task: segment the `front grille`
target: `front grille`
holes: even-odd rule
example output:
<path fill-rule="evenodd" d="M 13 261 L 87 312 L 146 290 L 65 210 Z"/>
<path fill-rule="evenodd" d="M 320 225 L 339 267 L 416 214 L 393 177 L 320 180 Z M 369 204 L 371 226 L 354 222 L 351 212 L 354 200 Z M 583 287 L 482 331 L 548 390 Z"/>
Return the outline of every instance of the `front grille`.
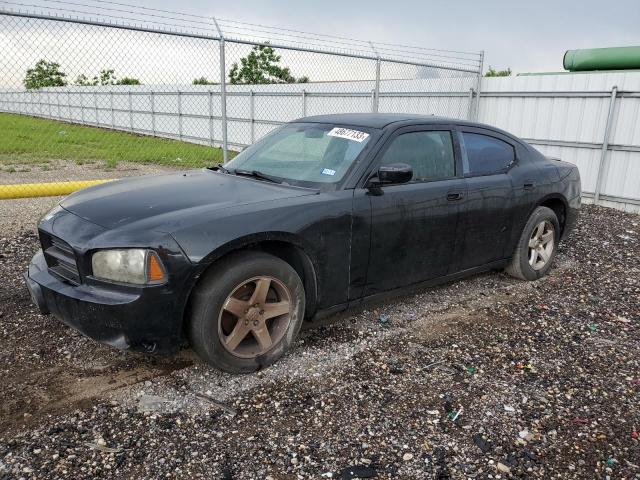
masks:
<path fill-rule="evenodd" d="M 65 281 L 69 282 L 76 285 L 80 284 L 80 277 L 77 266 L 75 255 L 70 245 L 58 238 L 44 232 L 40 232 L 40 237 L 46 262 L 47 262 L 49 272 Z"/>

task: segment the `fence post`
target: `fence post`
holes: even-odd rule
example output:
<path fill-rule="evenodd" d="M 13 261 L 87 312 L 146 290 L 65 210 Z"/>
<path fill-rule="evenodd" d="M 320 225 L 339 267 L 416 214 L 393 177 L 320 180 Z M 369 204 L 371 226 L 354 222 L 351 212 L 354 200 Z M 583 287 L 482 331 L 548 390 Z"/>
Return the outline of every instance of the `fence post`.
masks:
<path fill-rule="evenodd" d="M 81 123 L 84 124 L 86 123 L 85 117 L 84 106 L 84 96 L 82 91 L 76 91 L 76 95 L 79 95 L 80 101 L 81 119 Z"/>
<path fill-rule="evenodd" d="M 368 41 L 373 51 L 376 56 L 376 66 L 374 90 L 373 96 L 372 109 L 372 113 L 378 113 L 379 109 L 380 80 L 381 68 L 381 63 L 380 56 L 373 43 L 374 42 Z"/>
<path fill-rule="evenodd" d="M 250 126 L 250 142 L 252 145 L 255 140 L 255 103 L 254 91 L 251 89 L 249 92 L 249 104 Z"/>
<path fill-rule="evenodd" d="M 209 103 L 209 127 L 210 141 L 211 147 L 214 147 L 214 126 L 213 103 L 213 91 L 209 89 L 208 93 Z"/>
<path fill-rule="evenodd" d="M 468 103 L 469 101 L 467 118 L 469 120 L 473 120 L 473 101 L 475 92 L 473 88 L 470 88 L 469 90 Z"/>
<path fill-rule="evenodd" d="M 132 94 L 131 90 L 129 87 L 128 95 L 129 115 L 130 131 L 133 132 L 133 113 Z"/>
<path fill-rule="evenodd" d="M 182 140 L 183 134 L 183 130 L 182 109 L 182 93 L 179 89 L 177 92 L 178 102 L 178 127 L 179 139 Z"/>
<path fill-rule="evenodd" d="M 115 120 L 114 103 L 113 98 L 114 94 L 113 89 L 110 89 L 109 102 L 110 100 L 110 109 L 111 123 L 112 129 L 115 129 Z"/>
<path fill-rule="evenodd" d="M 156 132 L 155 111 L 155 97 L 154 92 L 151 88 L 150 93 L 150 103 L 151 119 L 152 135 L 156 137 Z"/>
<path fill-rule="evenodd" d="M 94 104 L 95 116 L 95 120 L 96 126 L 99 126 L 100 125 L 99 118 L 98 99 L 97 97 L 98 95 L 97 91 L 94 91 Z"/>
<path fill-rule="evenodd" d="M 475 121 L 479 121 L 480 98 L 482 85 L 484 58 L 484 51 L 481 51 L 480 54 L 479 71 L 478 71 L 476 91 L 475 112 Z"/>
<path fill-rule="evenodd" d="M 302 107 L 302 117 L 306 117 L 307 113 L 306 94 L 306 90 L 304 89 L 303 88 L 301 93 Z"/>
<path fill-rule="evenodd" d="M 600 197 L 603 182 L 608 169 L 607 154 L 612 127 L 613 117 L 617 95 L 617 86 L 613 86 L 611 92 L 608 114 L 606 122 L 600 157 L 598 165 L 595 190 L 594 195 L 594 204 L 598 204 Z"/>
<path fill-rule="evenodd" d="M 225 41 L 223 33 L 218 24 L 217 20 L 214 17 L 213 20 L 219 35 L 220 69 L 220 84 L 221 106 L 221 121 L 222 133 L 223 155 L 223 163 L 227 163 L 228 159 L 227 128 L 226 94 L 226 76 L 225 53 Z"/>

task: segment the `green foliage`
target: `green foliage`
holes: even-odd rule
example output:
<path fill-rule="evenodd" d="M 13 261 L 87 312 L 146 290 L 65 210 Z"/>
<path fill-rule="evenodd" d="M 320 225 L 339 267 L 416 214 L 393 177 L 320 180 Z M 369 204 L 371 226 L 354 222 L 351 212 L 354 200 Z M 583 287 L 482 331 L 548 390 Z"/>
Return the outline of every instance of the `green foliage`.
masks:
<path fill-rule="evenodd" d="M 141 83 L 138 79 L 129 77 L 124 77 L 120 79 L 114 84 L 119 85 L 141 85 Z"/>
<path fill-rule="evenodd" d="M 24 80 L 24 86 L 28 89 L 37 89 L 47 87 L 66 86 L 67 84 L 65 80 L 66 74 L 60 71 L 60 64 L 53 62 L 48 62 L 43 59 L 37 62 L 34 68 L 27 70 L 25 79 Z"/>
<path fill-rule="evenodd" d="M 112 85 L 116 84 L 116 78 L 114 74 L 114 70 L 112 69 L 108 69 L 104 70 L 101 70 L 99 80 L 99 84 L 104 86 L 105 85 Z"/>
<path fill-rule="evenodd" d="M 296 83 L 296 78 L 291 73 L 289 67 L 281 67 L 279 64 L 282 56 L 276 54 L 275 50 L 271 47 L 267 45 L 256 45 L 248 55 L 240 59 L 240 66 L 237 62 L 233 63 L 232 67 L 229 73 L 229 80 L 231 84 L 261 84 L 284 83 Z M 306 83 L 310 81 L 306 75 L 297 80 L 301 83 Z"/>
<path fill-rule="evenodd" d="M 82 86 L 92 86 L 123 85 L 139 85 L 141 84 L 139 80 L 134 78 L 126 77 L 118 80 L 115 75 L 113 69 L 104 69 L 100 71 L 99 76 L 95 76 L 91 79 L 82 74 L 76 78 L 75 85 Z"/>
<path fill-rule="evenodd" d="M 48 168 L 55 169 L 59 160 L 72 161 L 79 164 L 101 162 L 113 167 L 120 161 L 178 166 L 182 168 L 197 168 L 222 163 L 222 149 L 172 140 L 132 134 L 118 131 L 71 124 L 63 122 L 12 114 L 0 113 L 0 130 L 2 134 L 0 145 L 0 167 L 20 166 L 26 168 L 36 165 L 49 165 Z M 230 152 L 230 157 L 234 156 L 234 152 Z"/>
<path fill-rule="evenodd" d="M 501 70 L 497 71 L 491 66 L 489 66 L 489 70 L 485 73 L 485 77 L 507 77 L 511 76 L 512 72 L 510 68 L 508 68 L 505 70 Z"/>
<path fill-rule="evenodd" d="M 85 74 L 80 74 L 76 79 L 74 83 L 79 86 L 92 86 L 97 85 L 97 80 L 95 76 L 91 81 Z"/>
<path fill-rule="evenodd" d="M 192 82 L 193 85 L 216 85 L 219 83 L 217 82 L 211 81 L 206 78 L 207 77 L 201 76 L 203 77 L 195 78 Z"/>

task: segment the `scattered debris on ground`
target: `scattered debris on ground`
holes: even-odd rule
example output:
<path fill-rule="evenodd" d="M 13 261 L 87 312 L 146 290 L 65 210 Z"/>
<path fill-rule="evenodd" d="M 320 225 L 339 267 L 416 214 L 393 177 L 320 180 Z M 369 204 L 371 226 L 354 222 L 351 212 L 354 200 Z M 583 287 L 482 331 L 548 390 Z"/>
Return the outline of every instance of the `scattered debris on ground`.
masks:
<path fill-rule="evenodd" d="M 247 479 L 320 478 L 636 478 L 640 473 L 640 328 L 640 216 L 586 205 L 574 234 L 562 245 L 551 275 L 535 283 L 518 282 L 500 273 L 485 274 L 336 317 L 304 331 L 294 349 L 273 367 L 252 375 L 234 376 L 205 367 L 189 350 L 168 359 L 121 352 L 90 341 L 51 318 L 37 315 L 20 277 L 38 243 L 31 227 L 0 237 L 0 366 L 4 386 L 0 394 L 0 478 L 158 478 L 162 477 Z"/>

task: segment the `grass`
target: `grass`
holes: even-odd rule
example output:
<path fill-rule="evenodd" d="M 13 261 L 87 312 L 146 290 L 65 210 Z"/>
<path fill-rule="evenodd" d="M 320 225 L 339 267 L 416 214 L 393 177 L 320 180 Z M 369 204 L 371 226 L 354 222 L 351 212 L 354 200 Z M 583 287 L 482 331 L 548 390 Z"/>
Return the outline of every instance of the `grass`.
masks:
<path fill-rule="evenodd" d="M 113 168 L 121 161 L 188 167 L 196 167 L 208 166 L 222 162 L 222 149 L 201 145 L 86 126 L 51 120 L 12 114 L 0 113 L 0 129 L 2 139 L 0 143 L 0 167 L 6 171 L 22 171 L 32 165 L 38 165 L 43 169 L 55 168 L 49 163 L 56 160 L 74 161 L 78 164 L 104 162 L 107 168 Z"/>

